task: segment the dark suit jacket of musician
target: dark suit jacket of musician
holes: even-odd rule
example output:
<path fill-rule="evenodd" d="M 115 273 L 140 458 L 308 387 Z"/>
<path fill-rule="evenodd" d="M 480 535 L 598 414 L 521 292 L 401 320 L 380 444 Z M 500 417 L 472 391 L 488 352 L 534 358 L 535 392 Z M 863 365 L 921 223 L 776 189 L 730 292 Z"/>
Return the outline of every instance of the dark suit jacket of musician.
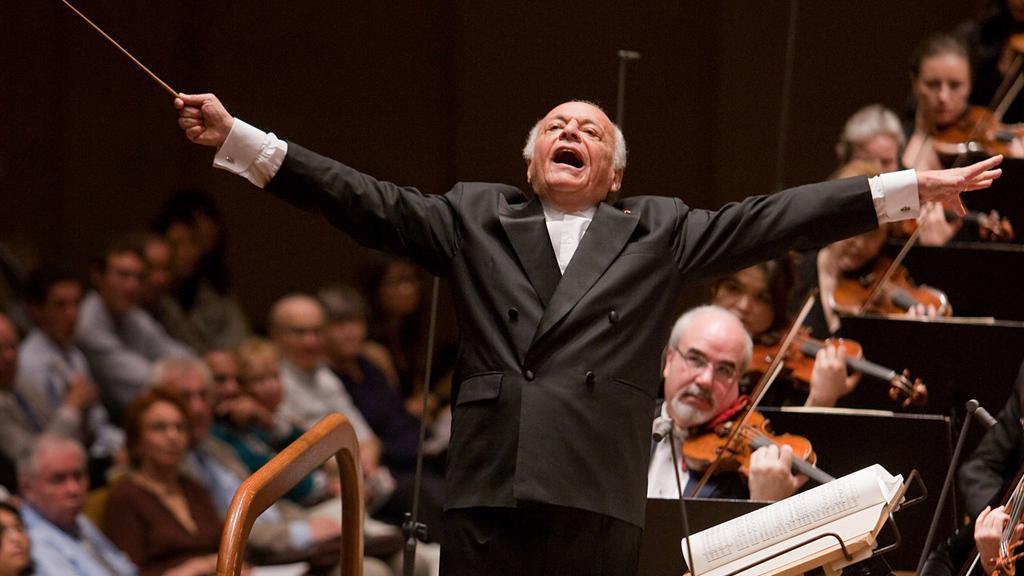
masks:
<path fill-rule="evenodd" d="M 445 195 L 429 195 L 378 180 L 289 142 L 287 157 L 267 189 L 298 207 L 320 213 L 363 245 L 411 257 L 435 274 L 450 277 L 459 328 L 459 353 L 453 382 L 454 412 L 447 478 L 447 508 L 512 507 L 522 500 L 589 510 L 643 526 L 652 411 L 658 391 L 661 354 L 680 285 L 744 267 L 781 253 L 793 245 L 818 245 L 875 228 L 877 219 L 865 177 L 801 187 L 767 197 L 750 198 L 715 212 L 691 209 L 677 198 L 642 196 L 601 203 L 563 277 L 558 268 L 539 200 L 508 184 L 460 183 Z"/>

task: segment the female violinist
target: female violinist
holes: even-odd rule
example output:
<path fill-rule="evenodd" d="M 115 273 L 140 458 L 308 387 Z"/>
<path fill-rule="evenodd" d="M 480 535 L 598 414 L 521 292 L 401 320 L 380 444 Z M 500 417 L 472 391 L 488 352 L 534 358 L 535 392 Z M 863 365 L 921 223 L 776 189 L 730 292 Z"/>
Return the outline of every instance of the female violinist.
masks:
<path fill-rule="evenodd" d="M 711 303 L 727 309 L 739 318 L 758 347 L 776 344 L 780 334 L 789 324 L 788 310 L 795 273 L 792 258 L 788 255 L 782 258 L 757 264 L 716 281 L 711 288 Z M 844 347 L 827 344 L 815 355 L 809 384 L 797 387 L 793 381 L 778 382 L 769 389 L 763 405 L 802 404 L 806 406 L 830 407 L 856 387 L 858 375 L 848 376 L 846 351 Z M 741 382 L 741 388 L 751 383 Z"/>
<path fill-rule="evenodd" d="M 948 34 L 937 34 L 927 38 L 916 50 L 911 60 L 911 86 L 915 104 L 913 122 L 909 129 L 910 135 L 902 159 L 904 166 L 920 169 L 939 169 L 945 166 L 942 156 L 946 156 L 948 161 L 955 157 L 960 149 L 957 144 L 969 141 L 979 141 L 986 146 L 999 146 L 998 152 L 1013 157 L 1024 157 L 1024 146 L 1019 135 L 1001 129 L 1000 120 L 986 110 L 968 106 L 972 83 L 970 63 L 967 47 L 958 39 Z"/>

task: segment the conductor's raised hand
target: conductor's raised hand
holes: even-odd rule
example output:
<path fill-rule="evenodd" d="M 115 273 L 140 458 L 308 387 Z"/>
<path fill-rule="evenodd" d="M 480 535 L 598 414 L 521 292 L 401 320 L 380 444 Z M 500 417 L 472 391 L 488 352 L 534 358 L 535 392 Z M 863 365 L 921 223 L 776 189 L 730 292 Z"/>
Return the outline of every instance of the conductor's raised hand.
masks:
<path fill-rule="evenodd" d="M 190 141 L 202 145 L 215 147 L 219 148 L 224 142 L 233 125 L 234 119 L 223 106 L 214 94 L 187 95 L 180 92 L 175 100 L 175 106 L 179 111 L 178 123 Z"/>
<path fill-rule="evenodd" d="M 997 155 L 968 166 L 943 170 L 917 171 L 917 178 L 919 197 L 922 204 L 926 202 L 937 202 L 942 203 L 953 210 L 960 216 L 964 216 L 966 212 L 960 197 L 960 193 L 990 187 L 993 181 L 1001 176 L 1001 169 L 996 168 L 1003 160 L 1003 155 Z"/>

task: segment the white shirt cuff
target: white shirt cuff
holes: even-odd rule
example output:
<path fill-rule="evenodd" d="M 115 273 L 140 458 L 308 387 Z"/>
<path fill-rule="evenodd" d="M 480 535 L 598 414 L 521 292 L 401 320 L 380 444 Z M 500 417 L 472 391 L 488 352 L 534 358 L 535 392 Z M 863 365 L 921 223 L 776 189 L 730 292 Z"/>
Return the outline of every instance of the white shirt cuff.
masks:
<path fill-rule="evenodd" d="M 262 189 L 273 177 L 282 164 L 287 152 L 287 143 L 279 139 L 272 133 L 266 133 L 236 117 L 232 127 L 223 144 L 217 152 L 213 163 L 214 167 L 228 171 L 245 178 Z"/>
<path fill-rule="evenodd" d="M 869 184 L 879 224 L 915 218 L 920 214 L 920 205 L 917 186 L 916 170 L 911 169 L 889 173 L 885 173 L 869 179 Z"/>

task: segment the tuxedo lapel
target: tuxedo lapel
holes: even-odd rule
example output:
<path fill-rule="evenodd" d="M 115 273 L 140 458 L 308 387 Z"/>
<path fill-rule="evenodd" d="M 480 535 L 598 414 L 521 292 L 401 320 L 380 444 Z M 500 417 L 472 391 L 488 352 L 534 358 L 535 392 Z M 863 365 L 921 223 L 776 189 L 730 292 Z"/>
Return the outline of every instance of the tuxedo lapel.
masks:
<path fill-rule="evenodd" d="M 501 196 L 498 217 L 505 231 L 527 276 L 545 307 L 547 307 L 554 292 L 561 279 L 561 275 L 548 232 L 542 206 L 538 197 L 534 196 L 528 203 L 514 207 L 509 206 L 505 198 Z"/>
<path fill-rule="evenodd" d="M 533 340 L 533 344 L 540 340 L 548 330 L 567 314 L 602 275 L 622 250 L 629 239 L 639 220 L 637 216 L 625 213 L 605 203 L 600 203 L 590 224 L 546 308 Z"/>

